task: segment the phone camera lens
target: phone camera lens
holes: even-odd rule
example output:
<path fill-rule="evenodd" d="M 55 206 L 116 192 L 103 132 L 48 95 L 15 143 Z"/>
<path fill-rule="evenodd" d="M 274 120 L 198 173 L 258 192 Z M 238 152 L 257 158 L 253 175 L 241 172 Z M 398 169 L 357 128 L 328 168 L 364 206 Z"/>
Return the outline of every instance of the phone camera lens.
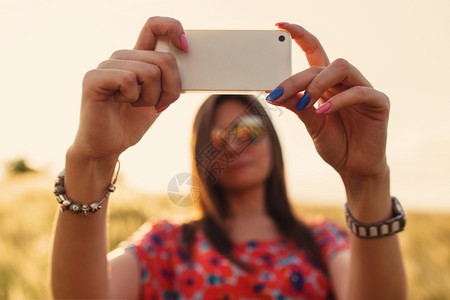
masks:
<path fill-rule="evenodd" d="M 280 35 L 278 39 L 279 39 L 280 42 L 284 42 L 285 40 L 285 36 L 281 35 Z"/>

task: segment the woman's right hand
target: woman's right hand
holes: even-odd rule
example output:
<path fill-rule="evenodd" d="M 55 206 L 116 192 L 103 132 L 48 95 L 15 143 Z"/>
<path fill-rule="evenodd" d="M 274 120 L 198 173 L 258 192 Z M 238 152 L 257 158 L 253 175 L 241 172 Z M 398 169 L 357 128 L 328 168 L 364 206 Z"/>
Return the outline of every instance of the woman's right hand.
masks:
<path fill-rule="evenodd" d="M 141 31 L 134 50 L 120 50 L 113 53 L 110 59 L 103 62 L 95 69 L 88 72 L 85 76 L 83 82 L 80 123 L 74 143 L 71 150 L 86 158 L 93 159 L 117 159 L 121 153 L 138 142 L 153 123 L 161 111 L 165 109 L 179 97 L 181 92 L 181 80 L 175 58 L 171 54 L 154 51 L 156 40 L 160 37 L 168 37 L 175 47 L 187 51 L 187 45 L 182 26 L 180 22 L 174 19 L 162 17 L 151 17 L 146 23 Z"/>

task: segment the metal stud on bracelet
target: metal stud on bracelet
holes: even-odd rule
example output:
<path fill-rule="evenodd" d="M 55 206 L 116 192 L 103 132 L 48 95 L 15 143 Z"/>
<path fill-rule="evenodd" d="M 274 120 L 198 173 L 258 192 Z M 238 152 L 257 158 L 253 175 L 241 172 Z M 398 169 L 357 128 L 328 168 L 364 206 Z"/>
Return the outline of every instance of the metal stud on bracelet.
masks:
<path fill-rule="evenodd" d="M 85 216 L 91 215 L 101 209 L 103 202 L 109 197 L 110 193 L 114 192 L 116 188 L 116 184 L 118 176 L 120 169 L 120 161 L 116 164 L 118 165 L 116 173 L 114 178 L 112 182 L 108 187 L 107 191 L 103 197 L 100 201 L 89 204 L 82 204 L 76 203 L 70 200 L 65 193 L 64 180 L 64 169 L 59 173 L 55 181 L 54 195 L 56 195 L 56 199 L 61 207 L 61 212 L 65 212 L 67 210 L 75 214 L 82 214 Z"/>
<path fill-rule="evenodd" d="M 406 216 L 404 211 L 400 203 L 396 197 L 392 197 L 392 206 L 393 216 L 386 220 L 378 223 L 368 224 L 362 223 L 356 220 L 351 214 L 348 208 L 347 204 L 345 204 L 345 209 L 347 224 L 352 233 L 357 236 L 361 238 L 368 238 L 366 239 L 378 238 L 392 235 L 399 232 L 403 231 L 406 224 Z"/>

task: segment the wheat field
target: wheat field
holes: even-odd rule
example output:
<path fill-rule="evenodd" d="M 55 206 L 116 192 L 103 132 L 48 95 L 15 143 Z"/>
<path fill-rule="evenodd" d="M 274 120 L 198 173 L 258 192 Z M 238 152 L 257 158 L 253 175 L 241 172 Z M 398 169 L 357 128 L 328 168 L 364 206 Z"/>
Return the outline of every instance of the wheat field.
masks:
<path fill-rule="evenodd" d="M 53 178 L 45 175 L 24 175 L 11 178 L 7 178 L 0 182 L 0 299 L 51 299 L 49 285 L 49 263 L 52 229 L 57 209 L 57 205 L 52 193 Z M 450 299 L 450 213 L 440 213 L 408 212 L 408 218 L 406 230 L 400 236 L 408 278 L 409 292 L 409 299 Z M 114 248 L 149 218 L 154 220 L 167 219 L 177 222 L 195 218 L 196 212 L 191 208 L 179 208 L 172 204 L 166 195 L 154 196 L 130 190 L 124 186 L 119 186 L 117 193 L 113 194 L 110 210 L 110 249 Z M 303 215 L 322 215 L 344 225 L 343 207 L 296 205 L 295 210 Z"/>

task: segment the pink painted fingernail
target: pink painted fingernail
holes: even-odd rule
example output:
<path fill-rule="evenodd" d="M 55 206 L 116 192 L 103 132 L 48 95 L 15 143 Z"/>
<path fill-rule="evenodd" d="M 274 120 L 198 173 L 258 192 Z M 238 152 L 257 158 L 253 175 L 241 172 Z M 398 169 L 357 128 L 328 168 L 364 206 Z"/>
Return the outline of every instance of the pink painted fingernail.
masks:
<path fill-rule="evenodd" d="M 320 114 L 324 113 L 330 109 L 331 105 L 331 103 L 329 102 L 327 102 L 325 103 L 316 110 L 317 115 L 318 114 Z"/>
<path fill-rule="evenodd" d="M 157 113 L 160 113 L 167 109 L 170 105 L 170 104 L 166 105 L 165 105 L 157 109 L 156 110 Z"/>
<path fill-rule="evenodd" d="M 181 33 L 180 40 L 181 46 L 184 52 L 188 53 L 188 45 L 186 37 L 184 33 L 182 35 Z"/>
<path fill-rule="evenodd" d="M 286 22 L 279 22 L 275 24 L 275 25 L 279 27 L 280 26 L 288 25 L 290 23 Z"/>

